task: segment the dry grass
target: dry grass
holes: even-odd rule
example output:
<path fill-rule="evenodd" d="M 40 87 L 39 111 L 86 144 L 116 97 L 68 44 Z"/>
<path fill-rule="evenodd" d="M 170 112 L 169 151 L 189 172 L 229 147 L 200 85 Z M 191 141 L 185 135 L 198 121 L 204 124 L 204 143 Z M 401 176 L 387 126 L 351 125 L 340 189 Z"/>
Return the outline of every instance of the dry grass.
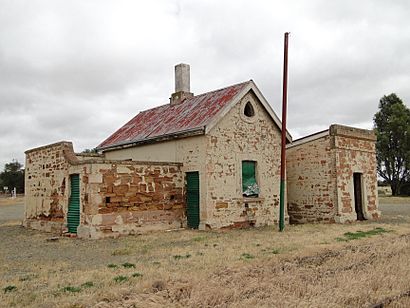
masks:
<path fill-rule="evenodd" d="M 366 306 L 400 294 L 410 289 L 410 225 L 406 223 L 401 224 L 365 223 L 346 225 L 315 225 L 289 226 L 283 234 L 270 228 L 216 232 L 185 231 L 156 233 L 144 235 L 94 241 L 61 238 L 57 241 L 47 241 L 50 235 L 21 228 L 17 226 L 0 227 L 0 307 L 134 307 L 243 307 L 251 305 L 259 307 L 271 307 L 275 306 L 292 307 L 300 306 L 327 307 Z M 370 235 L 360 239 L 343 241 L 337 239 L 346 237 L 344 233 L 362 231 Z M 365 232 L 380 227 L 391 232 Z M 408 303 L 406 298 L 399 298 L 394 303 Z M 15 289 L 4 291 L 8 287 Z"/>

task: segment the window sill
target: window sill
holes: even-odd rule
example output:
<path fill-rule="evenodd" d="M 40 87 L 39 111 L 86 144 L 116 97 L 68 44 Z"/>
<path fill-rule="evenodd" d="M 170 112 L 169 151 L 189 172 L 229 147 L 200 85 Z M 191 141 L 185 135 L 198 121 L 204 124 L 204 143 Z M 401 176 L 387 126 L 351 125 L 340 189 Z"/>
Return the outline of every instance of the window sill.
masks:
<path fill-rule="evenodd" d="M 239 200 L 241 200 L 245 203 L 260 202 L 266 201 L 265 200 L 265 198 L 261 197 L 244 197 Z"/>

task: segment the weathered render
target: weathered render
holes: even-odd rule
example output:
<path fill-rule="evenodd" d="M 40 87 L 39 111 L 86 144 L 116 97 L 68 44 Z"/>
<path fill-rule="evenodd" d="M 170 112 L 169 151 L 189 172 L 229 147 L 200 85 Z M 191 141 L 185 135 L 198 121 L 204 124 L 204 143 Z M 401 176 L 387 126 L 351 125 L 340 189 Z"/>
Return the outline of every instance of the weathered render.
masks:
<path fill-rule="evenodd" d="M 150 230 L 160 230 L 185 227 L 185 219 L 183 193 L 183 181 L 180 163 L 124 161 L 107 160 L 98 155 L 74 154 L 71 142 L 61 142 L 54 144 L 26 151 L 26 207 L 24 225 L 32 228 L 49 231 L 67 232 L 67 217 L 70 189 L 70 175 L 78 174 L 80 178 L 80 209 L 81 217 L 77 231 L 79 237 L 90 238 L 96 238 L 142 232 Z"/>
<path fill-rule="evenodd" d="M 375 219 L 379 217 L 377 187 L 375 143 L 376 139 L 375 134 L 371 131 L 339 125 L 333 125 L 327 130 L 295 141 L 287 148 L 287 172 L 288 210 L 291 222 L 296 223 L 319 222 L 348 222 L 365 219 Z M 354 185 L 355 176 L 357 180 L 356 189 Z M 355 190 L 358 196 L 355 200 Z M 361 207 L 357 208 L 360 203 Z"/>
<path fill-rule="evenodd" d="M 278 221 L 279 211 L 280 155 L 280 130 L 254 93 L 250 91 L 232 108 L 216 126 L 212 128 L 207 136 L 207 148 L 205 178 L 207 182 L 207 204 L 208 216 L 205 224 L 212 228 L 271 225 Z M 257 165 L 257 180 L 260 190 L 259 197 L 244 197 L 242 190 L 241 165 L 242 161 L 255 161 Z M 245 105 L 250 102 L 254 108 L 255 115 L 251 117 L 245 117 L 244 112 Z"/>
<path fill-rule="evenodd" d="M 176 67 L 175 93 L 171 94 L 170 103 L 141 112 L 97 146 L 98 154 L 74 154 L 71 142 L 62 142 L 26 151 L 26 200 L 25 225 L 37 229 L 75 234 L 83 238 L 94 238 L 185 227 L 198 228 L 203 230 L 270 225 L 278 223 L 279 209 L 281 122 L 252 80 L 196 96 L 190 92 L 189 65 L 181 64 Z M 373 132 L 333 124 L 329 130 L 292 142 L 291 136 L 286 132 L 288 147 L 287 170 L 287 199 L 289 215 L 285 210 L 285 220 L 296 223 L 317 222 L 343 222 L 379 217 L 377 194 L 375 139 Z"/>
<path fill-rule="evenodd" d="M 99 147 L 107 159 L 120 159 L 152 161 L 174 161 L 182 163 L 181 171 L 185 172 L 199 171 L 200 193 L 199 205 L 200 219 L 199 229 L 208 229 L 266 225 L 273 224 L 278 220 L 280 151 L 280 122 L 254 83 L 250 81 L 187 99 L 183 102 L 158 107 L 144 112 L 133 119 L 104 141 Z M 255 161 L 257 165 L 257 181 L 261 193 L 256 197 L 243 197 L 241 161 Z M 252 104 L 253 116 L 246 116 L 244 112 L 246 104 Z M 153 117 L 155 122 L 145 126 L 140 123 L 152 121 Z M 185 133 L 182 137 L 178 135 L 181 131 Z M 156 125 L 160 121 L 163 125 Z M 171 130 L 174 134 L 168 134 Z"/>

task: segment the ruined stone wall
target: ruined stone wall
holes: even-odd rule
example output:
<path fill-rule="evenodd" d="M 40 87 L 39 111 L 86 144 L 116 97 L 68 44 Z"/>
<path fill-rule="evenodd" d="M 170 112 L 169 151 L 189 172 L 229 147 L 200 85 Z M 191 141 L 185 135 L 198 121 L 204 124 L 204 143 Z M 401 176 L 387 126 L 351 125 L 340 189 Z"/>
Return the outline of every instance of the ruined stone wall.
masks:
<path fill-rule="evenodd" d="M 208 189 L 207 194 L 207 217 L 206 224 L 208 228 L 237 227 L 252 225 L 261 226 L 278 222 L 279 211 L 280 163 L 280 131 L 253 93 L 249 92 L 240 102 L 229 111 L 224 117 L 209 133 L 207 138 L 206 175 Z M 242 194 L 242 160 L 251 160 L 256 161 L 256 177 L 260 190 L 259 198 L 244 198 Z M 244 109 L 247 102 L 251 102 L 255 113 L 254 117 L 245 117 Z"/>
<path fill-rule="evenodd" d="M 80 174 L 80 209 L 81 215 L 78 236 L 96 238 L 163 229 L 181 228 L 186 223 L 185 212 L 185 203 L 183 197 L 183 176 L 181 163 L 118 161 L 110 161 L 99 155 L 75 155 L 71 142 L 62 142 L 26 151 L 26 171 L 25 226 L 40 230 L 65 232 L 66 228 L 69 196 L 70 192 L 70 174 Z"/>
<path fill-rule="evenodd" d="M 25 174 L 25 212 L 24 225 L 36 229 L 51 231 L 58 231 L 62 232 L 64 228 L 65 218 L 67 211 L 69 193 L 68 180 L 68 173 L 69 163 L 66 158 L 67 153 L 73 152 L 72 145 L 70 142 L 60 142 L 54 144 L 26 151 Z"/>
<path fill-rule="evenodd" d="M 362 173 L 362 199 L 364 215 L 366 219 L 377 219 L 380 215 L 378 208 L 377 179 L 376 167 L 377 165 L 375 149 L 375 145 L 376 137 L 372 131 L 359 129 L 337 125 L 332 125 L 330 129 L 330 133 L 334 138 L 334 143 L 336 159 L 338 211 L 339 215 L 336 218 L 338 222 L 354 221 L 358 218 L 355 211 L 354 200 L 353 173 Z"/>
<path fill-rule="evenodd" d="M 150 161 L 154 162 L 159 161 L 174 161 L 182 164 L 181 171 L 184 175 L 187 172 L 198 171 L 200 178 L 200 229 L 203 229 L 208 216 L 207 207 L 207 184 L 205 168 L 205 163 L 207 140 L 207 136 L 193 136 L 195 137 L 190 137 L 153 144 L 147 144 L 121 150 L 109 151 L 105 152 L 105 156 L 110 159 L 123 159 L 137 161 Z"/>
<path fill-rule="evenodd" d="M 79 173 L 81 178 L 81 185 L 82 223 L 78 230 L 79 237 L 99 238 L 109 236 L 115 236 L 123 234 L 134 234 L 147 231 L 180 228 L 186 226 L 185 205 L 183 197 L 183 176 L 181 170 L 181 164 L 175 163 L 164 163 L 144 162 L 99 161 L 91 163 L 85 163 L 70 168 L 70 173 Z"/>
<path fill-rule="evenodd" d="M 336 178 L 334 151 L 331 146 L 331 138 L 327 133 L 326 136 L 294 146 L 289 146 L 287 150 L 286 164 L 287 172 L 288 206 L 288 211 L 291 223 L 331 222 L 335 222 L 335 217 L 337 213 Z"/>

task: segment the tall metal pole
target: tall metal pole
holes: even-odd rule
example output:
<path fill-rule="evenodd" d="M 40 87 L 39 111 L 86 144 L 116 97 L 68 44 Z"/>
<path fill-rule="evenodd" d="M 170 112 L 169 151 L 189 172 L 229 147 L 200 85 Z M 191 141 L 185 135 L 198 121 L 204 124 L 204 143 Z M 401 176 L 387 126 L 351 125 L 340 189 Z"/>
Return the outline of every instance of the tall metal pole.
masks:
<path fill-rule="evenodd" d="M 284 36 L 284 56 L 283 79 L 282 106 L 282 120 L 281 143 L 281 168 L 280 191 L 280 204 L 279 227 L 279 231 L 283 232 L 285 225 L 284 220 L 284 207 L 285 193 L 286 171 L 286 128 L 287 106 L 287 86 L 288 64 L 288 42 L 289 32 L 286 32 Z"/>

